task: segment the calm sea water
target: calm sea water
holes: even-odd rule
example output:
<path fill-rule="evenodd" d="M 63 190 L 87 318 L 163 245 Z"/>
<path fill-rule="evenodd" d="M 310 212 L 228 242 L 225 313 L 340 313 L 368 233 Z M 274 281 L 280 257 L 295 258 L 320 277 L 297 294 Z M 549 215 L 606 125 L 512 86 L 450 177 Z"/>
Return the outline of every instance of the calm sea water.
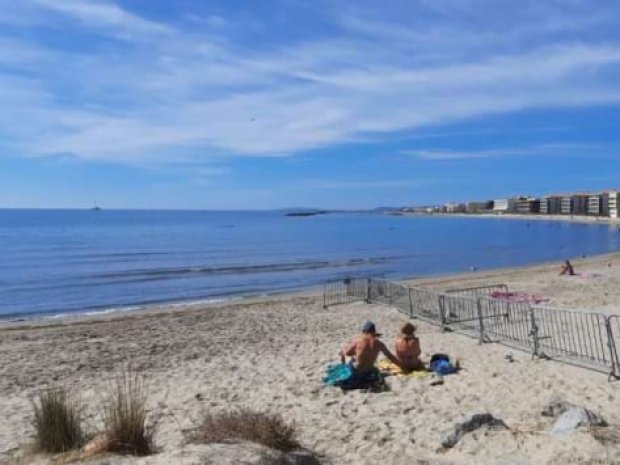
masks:
<path fill-rule="evenodd" d="M 11 318 L 130 308 L 160 303 L 198 301 L 268 293 L 312 286 L 333 278 L 357 275 L 408 277 L 465 271 L 473 267 L 485 269 L 526 264 L 620 250 L 620 232 L 616 226 L 471 218 L 386 216 L 365 214 L 334 214 L 310 217 L 288 217 L 279 212 L 79 211 L 0 210 L 0 243 L 2 247 L 0 266 L 0 317 Z"/>

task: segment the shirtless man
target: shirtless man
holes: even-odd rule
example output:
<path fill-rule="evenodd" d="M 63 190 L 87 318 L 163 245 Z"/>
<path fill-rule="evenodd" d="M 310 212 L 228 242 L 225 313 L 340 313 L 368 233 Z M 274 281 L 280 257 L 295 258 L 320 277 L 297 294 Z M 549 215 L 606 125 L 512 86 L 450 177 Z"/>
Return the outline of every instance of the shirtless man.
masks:
<path fill-rule="evenodd" d="M 346 363 L 346 356 L 352 357 L 353 366 L 358 374 L 362 374 L 370 371 L 374 369 L 374 365 L 378 357 L 379 353 L 382 353 L 393 363 L 400 366 L 399 361 L 389 350 L 382 341 L 379 340 L 374 322 L 366 321 L 362 328 L 362 335 L 353 340 L 349 346 L 340 351 L 340 355 L 342 363 Z"/>

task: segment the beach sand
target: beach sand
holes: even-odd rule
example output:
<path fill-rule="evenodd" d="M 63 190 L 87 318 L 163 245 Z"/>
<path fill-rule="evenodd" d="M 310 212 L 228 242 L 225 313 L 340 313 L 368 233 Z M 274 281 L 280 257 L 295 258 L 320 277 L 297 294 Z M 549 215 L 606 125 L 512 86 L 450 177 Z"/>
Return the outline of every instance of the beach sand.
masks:
<path fill-rule="evenodd" d="M 149 404 L 151 419 L 160 422 L 156 442 L 163 455 L 183 448 L 184 438 L 182 431 L 197 426 L 204 411 L 214 412 L 242 407 L 280 413 L 298 427 L 301 445 L 325 456 L 333 464 L 427 464 L 516 465 L 620 463 L 620 443 L 599 443 L 588 430 L 579 430 L 563 440 L 547 434 L 552 420 L 541 416 L 542 406 L 554 399 L 562 399 L 601 413 L 614 429 L 620 427 L 620 382 L 608 383 L 606 375 L 550 361 L 532 360 L 530 355 L 495 344 L 479 345 L 475 339 L 453 333 L 441 333 L 437 327 L 417 322 L 424 358 L 440 351 L 459 358 L 464 368 L 459 374 L 446 376 L 444 386 L 430 386 L 428 379 L 388 377 L 389 391 L 381 393 L 343 392 L 322 385 L 321 378 L 327 365 L 336 361 L 339 347 L 357 333 L 364 320 L 372 319 L 390 345 L 405 317 L 387 306 L 356 303 L 323 309 L 320 293 L 305 293 L 276 298 L 234 302 L 227 305 L 171 309 L 49 322 L 5 325 L 0 332 L 0 459 L 18 455 L 31 440 L 31 397 L 43 388 L 62 385 L 78 392 L 87 409 L 88 423 L 95 428 L 100 424 L 98 402 L 114 374 L 127 363 L 148 375 L 150 395 Z M 418 283 L 441 288 L 505 282 L 514 290 L 540 294 L 551 299 L 548 305 L 620 313 L 620 254 L 574 262 L 577 270 L 604 274 L 596 279 L 557 277 L 558 264 L 428 279 Z M 442 450 L 439 443 L 453 425 L 467 415 L 487 412 L 505 421 L 512 431 L 479 431 L 466 435 L 453 449 Z M 140 463 L 157 463 L 153 457 L 140 459 Z M 515 362 L 505 359 L 510 352 Z"/>

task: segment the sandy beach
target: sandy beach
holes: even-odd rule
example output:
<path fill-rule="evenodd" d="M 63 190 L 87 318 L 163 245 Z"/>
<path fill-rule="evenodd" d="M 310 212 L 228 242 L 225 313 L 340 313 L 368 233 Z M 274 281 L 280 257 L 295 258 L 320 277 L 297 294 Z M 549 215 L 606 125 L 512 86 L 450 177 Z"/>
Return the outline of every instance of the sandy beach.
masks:
<path fill-rule="evenodd" d="M 620 463 L 620 443 L 598 441 L 585 428 L 561 439 L 547 433 L 552 420 L 541 416 L 541 409 L 553 399 L 562 399 L 600 413 L 614 429 L 620 427 L 620 382 L 608 383 L 606 375 L 550 361 L 532 360 L 530 355 L 495 344 L 479 345 L 475 339 L 453 333 L 441 333 L 437 327 L 417 322 L 424 360 L 439 351 L 461 359 L 463 371 L 445 378 L 445 385 L 431 387 L 427 379 L 388 377 L 389 391 L 381 393 L 350 392 L 344 395 L 339 389 L 322 386 L 321 378 L 327 365 L 336 361 L 339 347 L 357 334 L 364 319 L 374 320 L 390 346 L 405 318 L 394 309 L 382 305 L 350 304 L 323 309 L 319 291 L 279 297 L 235 302 L 225 305 L 169 309 L 86 318 L 4 325 L 0 332 L 0 409 L 4 420 L 0 425 L 0 458 L 7 460 L 22 453 L 32 435 L 30 398 L 45 387 L 64 386 L 78 391 L 87 408 L 88 422 L 95 428 L 100 420 L 97 403 L 114 373 L 127 363 L 148 375 L 150 390 L 149 406 L 151 418 L 160 422 L 156 442 L 161 454 L 183 449 L 184 431 L 197 425 L 204 411 L 214 412 L 242 407 L 280 413 L 298 427 L 300 444 L 324 456 L 326 462 L 346 465 L 383 464 L 544 465 Z M 620 253 L 574 262 L 578 271 L 600 273 L 598 278 L 584 279 L 558 276 L 558 264 L 441 277 L 415 281 L 421 285 L 443 288 L 503 282 L 515 290 L 539 294 L 549 298 L 549 305 L 609 313 L 620 313 Z M 510 431 L 479 431 L 466 435 L 452 450 L 439 447 L 445 434 L 466 415 L 489 412 L 509 425 Z M 137 460 L 138 464 L 156 463 L 155 456 Z M 45 463 L 46 458 L 35 456 L 30 463 Z"/>

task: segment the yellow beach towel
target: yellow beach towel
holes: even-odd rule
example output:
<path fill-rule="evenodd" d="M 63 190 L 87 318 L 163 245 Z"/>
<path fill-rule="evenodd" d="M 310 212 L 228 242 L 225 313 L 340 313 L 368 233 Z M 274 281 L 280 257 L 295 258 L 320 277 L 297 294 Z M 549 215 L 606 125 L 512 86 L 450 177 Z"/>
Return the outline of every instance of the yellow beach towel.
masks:
<path fill-rule="evenodd" d="M 400 367 L 399 367 L 388 360 L 381 360 L 377 362 L 377 366 L 381 372 L 396 376 L 403 376 L 413 378 L 423 378 L 429 375 L 427 371 L 423 371 L 403 372 Z"/>

